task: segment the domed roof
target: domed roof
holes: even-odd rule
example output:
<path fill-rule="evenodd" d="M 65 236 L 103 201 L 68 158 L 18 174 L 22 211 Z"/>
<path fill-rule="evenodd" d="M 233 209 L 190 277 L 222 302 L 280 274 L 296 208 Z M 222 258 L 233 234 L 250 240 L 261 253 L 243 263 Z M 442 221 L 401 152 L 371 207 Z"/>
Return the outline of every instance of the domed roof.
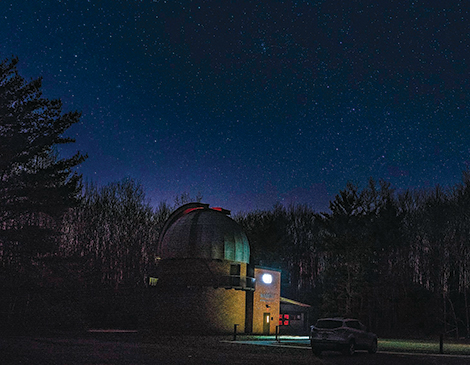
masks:
<path fill-rule="evenodd" d="M 250 251 L 248 240 L 242 228 L 233 220 L 227 216 L 230 212 L 220 208 L 209 208 L 209 205 L 198 203 L 189 203 L 179 208 L 170 216 L 165 225 L 160 236 L 158 247 L 158 253 L 161 259 L 188 258 L 222 259 L 239 262 L 248 263 Z"/>

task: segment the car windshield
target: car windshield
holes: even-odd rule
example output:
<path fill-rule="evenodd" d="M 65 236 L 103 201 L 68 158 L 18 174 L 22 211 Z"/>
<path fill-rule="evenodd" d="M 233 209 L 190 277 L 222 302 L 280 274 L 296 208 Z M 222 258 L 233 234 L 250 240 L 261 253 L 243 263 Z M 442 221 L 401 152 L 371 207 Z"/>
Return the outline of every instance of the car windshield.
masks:
<path fill-rule="evenodd" d="M 342 327 L 343 322 L 340 320 L 324 319 L 326 320 L 318 320 L 315 326 L 316 328 L 325 329 L 334 329 Z"/>
<path fill-rule="evenodd" d="M 349 321 L 346 323 L 347 327 L 355 329 L 362 330 L 361 325 L 358 321 Z"/>

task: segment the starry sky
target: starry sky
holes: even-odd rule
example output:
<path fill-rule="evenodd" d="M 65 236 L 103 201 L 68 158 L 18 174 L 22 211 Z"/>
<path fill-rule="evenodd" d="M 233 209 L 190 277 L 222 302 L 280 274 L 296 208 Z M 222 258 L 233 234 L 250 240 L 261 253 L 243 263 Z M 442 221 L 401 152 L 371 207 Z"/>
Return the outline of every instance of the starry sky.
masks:
<path fill-rule="evenodd" d="M 203 195 L 203 202 L 237 212 L 271 208 L 276 201 L 283 204 L 304 203 L 319 211 L 327 210 L 328 202 L 350 181 L 364 187 L 370 177 L 389 181 L 397 190 L 455 186 L 470 163 L 469 95 L 470 67 L 470 5 L 467 1 L 449 0 L 382 1 L 286 0 L 189 1 L 177 0 L 5 0 L 0 2 L 0 54 L 2 59 L 18 55 L 20 73 L 28 79 L 42 76 L 44 97 L 62 99 L 65 111 L 82 110 L 81 123 L 70 128 L 67 135 L 76 139 L 76 143 L 62 148 L 61 153 L 67 157 L 77 150 L 89 153 L 89 158 L 79 168 L 85 179 L 101 185 L 129 177 L 141 182 L 152 205 L 164 201 L 172 203 L 175 196 L 184 193 Z"/>

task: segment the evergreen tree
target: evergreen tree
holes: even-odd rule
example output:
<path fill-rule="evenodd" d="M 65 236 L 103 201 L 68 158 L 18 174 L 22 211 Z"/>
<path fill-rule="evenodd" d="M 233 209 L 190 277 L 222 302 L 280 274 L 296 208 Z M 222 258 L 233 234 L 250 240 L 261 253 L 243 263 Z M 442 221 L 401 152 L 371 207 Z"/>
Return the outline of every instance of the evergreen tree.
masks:
<path fill-rule="evenodd" d="M 22 266 L 27 265 L 39 253 L 51 252 L 54 233 L 58 231 L 58 220 L 66 210 L 78 202 L 81 191 L 81 176 L 71 170 L 87 158 L 79 152 L 69 158 L 60 158 L 56 151 L 57 145 L 72 143 L 73 139 L 64 137 L 63 133 L 72 125 L 79 121 L 80 113 L 76 112 L 62 113 L 62 105 L 60 100 L 49 100 L 43 97 L 41 91 L 41 78 L 27 82 L 17 71 L 18 58 L 0 62 L 0 204 L 3 208 L 0 212 L 0 238 L 2 265 L 4 269 L 14 267 L 19 270 Z"/>

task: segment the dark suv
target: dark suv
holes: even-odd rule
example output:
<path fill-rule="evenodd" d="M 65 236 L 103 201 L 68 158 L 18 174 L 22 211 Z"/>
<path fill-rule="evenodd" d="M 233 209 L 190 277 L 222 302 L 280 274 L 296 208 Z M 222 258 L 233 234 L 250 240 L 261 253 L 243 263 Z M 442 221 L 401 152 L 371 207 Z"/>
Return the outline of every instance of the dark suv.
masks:
<path fill-rule="evenodd" d="M 377 336 L 367 330 L 362 323 L 355 319 L 333 318 L 319 319 L 315 325 L 311 326 L 310 339 L 312 350 L 315 355 L 320 355 L 322 351 L 326 350 L 341 351 L 346 354 L 353 355 L 357 349 L 367 350 L 371 353 L 377 353 Z"/>

